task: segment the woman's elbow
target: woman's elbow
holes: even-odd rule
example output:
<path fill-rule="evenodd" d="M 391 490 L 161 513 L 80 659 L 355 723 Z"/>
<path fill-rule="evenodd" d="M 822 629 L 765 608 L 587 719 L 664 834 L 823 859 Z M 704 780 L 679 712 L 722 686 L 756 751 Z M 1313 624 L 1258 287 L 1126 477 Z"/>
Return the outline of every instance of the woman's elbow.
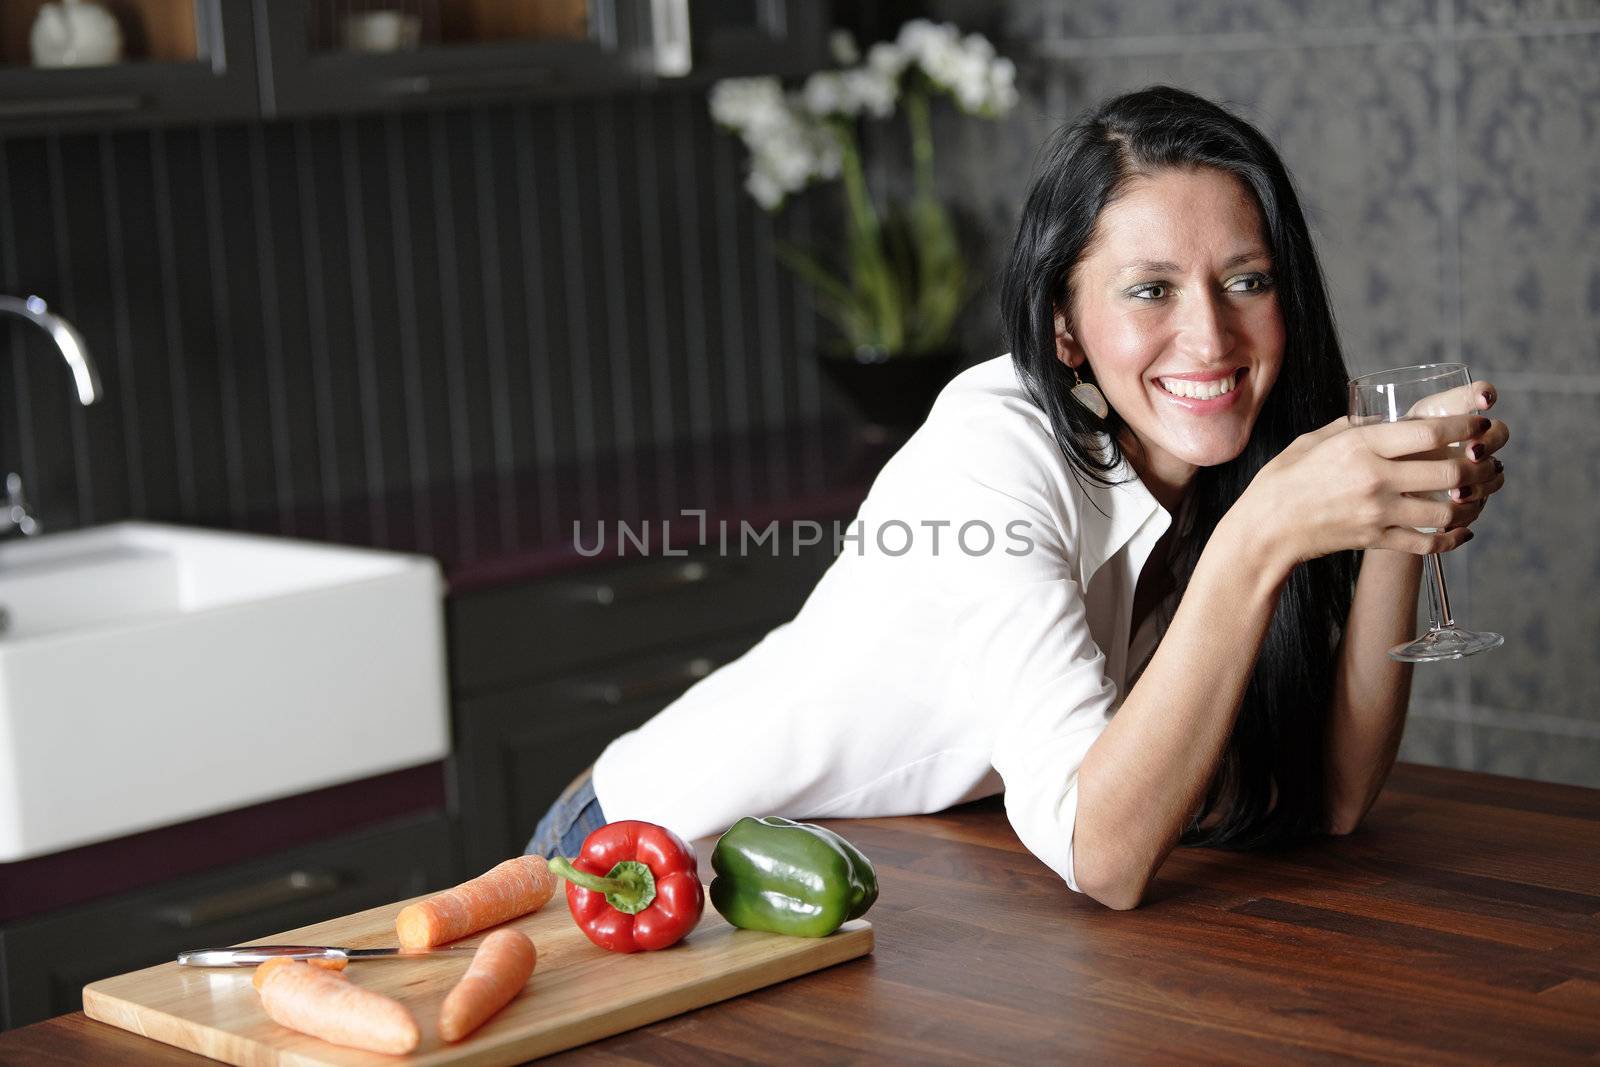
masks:
<path fill-rule="evenodd" d="M 1077 868 L 1077 883 L 1083 893 L 1112 910 L 1125 911 L 1135 909 L 1143 900 L 1145 885 L 1121 878 L 1102 878 Z"/>

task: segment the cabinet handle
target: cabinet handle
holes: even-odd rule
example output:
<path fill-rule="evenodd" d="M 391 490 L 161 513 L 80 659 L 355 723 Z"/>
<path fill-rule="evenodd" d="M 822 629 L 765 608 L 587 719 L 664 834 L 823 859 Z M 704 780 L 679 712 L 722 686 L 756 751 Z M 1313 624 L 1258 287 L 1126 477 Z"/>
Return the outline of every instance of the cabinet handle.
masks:
<path fill-rule="evenodd" d="M 528 67 L 500 70 L 489 70 L 450 74 L 434 74 L 399 77 L 380 83 L 378 87 L 381 92 L 394 96 L 439 95 L 501 89 L 511 90 L 543 88 L 555 81 L 557 72 L 549 68 Z"/>
<path fill-rule="evenodd" d="M 63 97 L 34 100 L 0 102 L 0 119 L 33 118 L 125 114 L 142 110 L 146 103 L 141 97 L 130 95 L 103 95 L 97 96 Z"/>
<path fill-rule="evenodd" d="M 632 678 L 613 679 L 581 686 L 581 697 L 590 703 L 614 707 L 629 702 L 678 691 L 707 676 L 721 664 L 708 657 L 697 656 L 656 673 Z"/>
<path fill-rule="evenodd" d="M 268 908 L 327 895 L 341 888 L 342 881 L 336 874 L 295 870 L 283 875 L 277 875 L 255 884 L 228 890 L 161 909 L 157 917 L 165 925 L 186 929 L 198 928 L 250 915 Z"/>
<path fill-rule="evenodd" d="M 643 574 L 631 575 L 621 580 L 582 584 L 571 587 L 573 597 L 581 602 L 607 606 L 617 605 L 703 583 L 715 576 L 712 568 L 703 561 L 687 561 L 675 567 L 664 569 L 654 568 Z"/>

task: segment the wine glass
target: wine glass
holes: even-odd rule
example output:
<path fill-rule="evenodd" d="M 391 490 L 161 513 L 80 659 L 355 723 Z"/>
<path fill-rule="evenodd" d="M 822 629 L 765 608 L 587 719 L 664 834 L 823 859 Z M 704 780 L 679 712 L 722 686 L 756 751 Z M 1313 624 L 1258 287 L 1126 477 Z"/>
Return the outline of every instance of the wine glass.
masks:
<path fill-rule="evenodd" d="M 1465 364 L 1447 363 L 1394 368 L 1356 377 L 1349 382 L 1351 423 L 1358 425 L 1469 413 L 1460 410 L 1460 398 L 1469 396 L 1472 379 Z M 1429 631 L 1417 639 L 1391 648 L 1387 655 L 1402 662 L 1424 662 L 1457 659 L 1501 646 L 1505 638 L 1500 634 L 1467 630 L 1457 625 L 1453 617 L 1442 562 L 1438 553 L 1429 553 L 1426 564 L 1431 623 Z M 1463 447 L 1459 442 L 1421 455 L 1425 458 L 1444 458 Z M 1441 491 L 1422 495 L 1449 502 L 1448 493 Z M 1421 532 L 1431 533 L 1435 530 L 1419 528 Z"/>

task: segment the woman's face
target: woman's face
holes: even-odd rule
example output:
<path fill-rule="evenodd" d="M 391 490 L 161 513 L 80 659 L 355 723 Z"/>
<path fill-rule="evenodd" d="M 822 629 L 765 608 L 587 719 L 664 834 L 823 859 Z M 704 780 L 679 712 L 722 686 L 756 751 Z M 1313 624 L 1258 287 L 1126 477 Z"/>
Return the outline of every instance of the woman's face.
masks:
<path fill-rule="evenodd" d="M 1240 455 L 1282 364 L 1285 332 L 1273 284 L 1273 268 L 1259 210 L 1249 190 L 1236 178 L 1216 169 L 1163 170 L 1133 179 L 1102 213 L 1087 254 L 1080 259 L 1073 277 L 1072 326 L 1057 312 L 1057 356 L 1074 368 L 1087 360 L 1095 381 L 1136 440 L 1129 456 L 1141 476 L 1171 490 L 1186 486 L 1198 467 L 1224 463 Z"/>

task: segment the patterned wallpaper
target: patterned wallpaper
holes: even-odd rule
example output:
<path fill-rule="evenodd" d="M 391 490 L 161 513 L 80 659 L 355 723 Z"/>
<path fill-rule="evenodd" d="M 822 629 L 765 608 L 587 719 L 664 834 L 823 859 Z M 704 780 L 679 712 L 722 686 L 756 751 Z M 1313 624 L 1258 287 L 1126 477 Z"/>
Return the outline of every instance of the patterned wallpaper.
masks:
<path fill-rule="evenodd" d="M 993 31 L 1022 63 L 1031 87 L 1023 112 L 1005 126 L 969 130 L 955 178 L 976 214 L 1000 229 L 1020 201 L 1036 146 L 1054 126 L 1103 96 L 1155 82 L 1171 83 L 1230 104 L 1264 128 L 1287 158 L 1316 232 L 1352 372 L 1433 359 L 1462 360 L 1500 388 L 1497 413 L 1511 425 L 1514 438 L 1502 454 L 1510 480 L 1479 522 L 1474 543 L 1450 557 L 1449 576 L 1459 620 L 1507 635 L 1503 649 L 1461 662 L 1419 667 L 1402 759 L 1600 787 L 1600 466 L 1582 444 L 1600 419 L 1600 0 L 1363 0 L 1347 3 L 1277 0 L 1197 4 L 1174 0 L 1011 0 L 998 16 L 971 2 L 938 4 L 941 13 Z"/>

